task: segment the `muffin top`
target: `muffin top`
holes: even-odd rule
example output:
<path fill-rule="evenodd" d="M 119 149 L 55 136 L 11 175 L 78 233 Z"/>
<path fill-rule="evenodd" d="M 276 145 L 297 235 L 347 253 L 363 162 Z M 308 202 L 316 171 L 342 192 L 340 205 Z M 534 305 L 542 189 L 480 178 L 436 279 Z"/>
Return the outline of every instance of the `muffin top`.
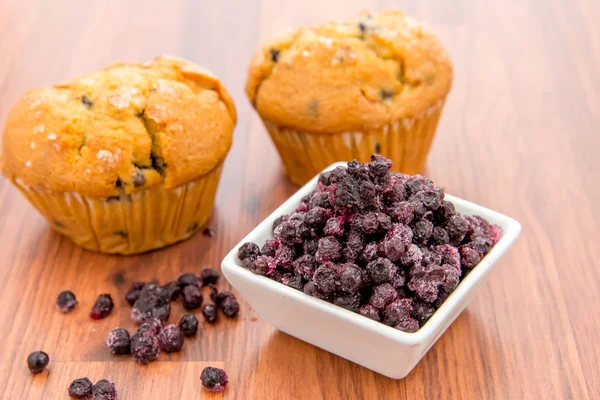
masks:
<path fill-rule="evenodd" d="M 316 28 L 302 28 L 288 33 L 262 46 L 251 60 L 246 88 L 246 93 L 262 118 L 276 124 L 310 132 L 327 133 L 376 129 L 399 118 L 419 116 L 433 107 L 439 107 L 451 87 L 452 66 L 448 56 L 439 40 L 419 22 L 399 11 L 384 11 L 377 14 L 362 14 L 350 21 L 339 23 L 332 22 Z"/>
<path fill-rule="evenodd" d="M 98 197 L 114 196 L 123 191 L 129 193 L 157 185 L 169 188 L 176 187 L 200 177 L 219 165 L 224 159 L 232 143 L 232 134 L 236 121 L 236 113 L 233 102 L 228 92 L 211 72 L 183 59 L 163 55 L 148 64 L 115 64 L 88 75 L 55 85 L 33 89 L 24 94 L 9 113 L 3 136 L 3 149 L 2 172 L 11 179 L 20 179 L 23 183 L 62 192 L 73 191 L 87 196 Z"/>

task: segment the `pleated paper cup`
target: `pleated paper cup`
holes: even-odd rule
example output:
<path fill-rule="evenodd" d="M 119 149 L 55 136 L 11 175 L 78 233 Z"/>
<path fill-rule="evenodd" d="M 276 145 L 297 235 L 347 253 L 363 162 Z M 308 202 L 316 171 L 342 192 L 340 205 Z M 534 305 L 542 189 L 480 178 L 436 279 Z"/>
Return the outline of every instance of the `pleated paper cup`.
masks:
<path fill-rule="evenodd" d="M 278 125 L 264 119 L 262 119 L 278 151 L 284 165 L 285 171 L 290 180 L 297 185 L 303 185 L 327 166 L 335 162 L 357 160 L 362 163 L 369 162 L 372 154 L 380 154 L 392 160 L 392 170 L 408 174 L 415 174 L 421 172 L 424 167 L 436 130 L 443 106 L 443 99 L 417 117 L 404 118 L 392 122 L 375 131 L 334 133 L 316 133 L 297 130 Z"/>
<path fill-rule="evenodd" d="M 154 250 L 189 238 L 201 228 L 212 215 L 217 188 L 222 168 L 222 164 L 200 178 L 175 188 L 167 188 L 156 186 L 127 195 L 123 193 L 119 196 L 104 198 L 82 196 L 74 192 L 57 192 L 40 187 L 28 186 L 17 178 L 13 182 L 27 198 L 49 221 L 53 229 L 67 237 L 83 248 L 97 252 L 128 255 Z"/>

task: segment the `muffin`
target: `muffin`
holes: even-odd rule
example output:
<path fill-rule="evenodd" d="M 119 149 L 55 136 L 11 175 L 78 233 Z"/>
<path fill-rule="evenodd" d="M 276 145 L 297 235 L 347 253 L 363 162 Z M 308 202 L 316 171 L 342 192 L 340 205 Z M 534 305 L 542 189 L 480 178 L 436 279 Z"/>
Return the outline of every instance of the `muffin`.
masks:
<path fill-rule="evenodd" d="M 250 64 L 246 86 L 247 95 L 261 117 L 282 159 L 287 175 L 295 184 L 303 184 L 332 162 L 356 159 L 364 163 L 369 161 L 371 154 L 377 153 L 391 159 L 395 170 L 410 174 L 420 172 L 424 166 L 452 80 L 452 65 L 440 41 L 423 25 L 399 11 L 384 11 L 376 14 L 363 14 L 347 22 L 326 24 L 315 28 L 301 28 L 283 35 L 262 46 L 254 56 Z"/>
<path fill-rule="evenodd" d="M 116 64 L 91 74 L 56 85 L 33 89 L 23 95 L 9 113 L 3 136 L 2 172 L 49 221 L 53 228 L 86 249 L 107 253 L 132 254 L 159 248 L 190 237 L 204 225 L 211 215 L 223 162 L 231 146 L 236 117 L 235 107 L 228 92 L 211 72 L 183 59 L 164 56 L 146 64 Z"/>

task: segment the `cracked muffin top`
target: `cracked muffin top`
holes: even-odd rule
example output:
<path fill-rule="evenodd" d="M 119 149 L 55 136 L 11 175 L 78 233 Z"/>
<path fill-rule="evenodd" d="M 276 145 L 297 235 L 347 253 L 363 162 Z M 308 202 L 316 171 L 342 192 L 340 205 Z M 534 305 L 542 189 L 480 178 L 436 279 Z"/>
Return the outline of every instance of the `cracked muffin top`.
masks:
<path fill-rule="evenodd" d="M 251 60 L 246 87 L 247 95 L 263 119 L 276 124 L 311 132 L 326 133 L 376 129 L 390 122 L 406 117 L 418 116 L 432 107 L 439 106 L 450 89 L 452 78 L 452 65 L 440 41 L 423 25 L 399 11 L 384 11 L 377 14 L 363 14 L 347 22 L 326 24 L 316 28 L 301 28 L 275 39 L 261 47 Z"/>
<path fill-rule="evenodd" d="M 25 184 L 62 192 L 74 192 L 93 197 L 106 197 L 118 195 L 122 191 L 129 193 L 157 185 L 173 188 L 195 180 L 218 166 L 224 159 L 232 143 L 232 134 L 236 121 L 236 111 L 230 95 L 217 78 L 209 71 L 185 60 L 164 55 L 146 64 L 115 64 L 88 75 L 59 84 L 30 90 L 20 98 L 9 114 L 3 136 L 3 149 L 2 172 L 11 179 L 19 179 Z"/>

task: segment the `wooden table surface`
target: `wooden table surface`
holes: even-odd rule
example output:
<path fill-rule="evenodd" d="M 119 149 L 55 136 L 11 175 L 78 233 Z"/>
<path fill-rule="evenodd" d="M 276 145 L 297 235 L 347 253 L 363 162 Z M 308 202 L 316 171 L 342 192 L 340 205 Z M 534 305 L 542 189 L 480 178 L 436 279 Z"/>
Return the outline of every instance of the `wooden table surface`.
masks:
<path fill-rule="evenodd" d="M 46 222 L 5 179 L 0 181 L 0 399 L 66 399 L 68 383 L 80 376 L 115 380 L 123 399 L 179 399 L 216 398 L 203 394 L 198 376 L 205 365 L 225 366 L 232 382 L 223 397 L 234 399 L 439 399 L 443 398 L 600 399 L 599 301 L 600 273 L 597 244 L 600 237 L 600 24 L 600 1 L 512 0 L 497 2 L 431 0 L 415 1 L 306 0 L 299 2 L 267 0 L 245 1 L 68 1 L 0 0 L 0 124 L 4 124 L 9 108 L 26 89 L 90 72 L 115 61 L 145 61 L 165 52 L 181 56 L 211 68 L 232 92 L 239 112 L 239 121 L 220 185 L 215 213 L 209 225 L 217 233 L 213 239 L 200 235 L 170 248 L 135 257 L 105 256 L 84 251 L 50 230 Z M 363 9 L 389 8 L 394 5 L 429 23 L 446 44 L 455 65 L 455 80 L 425 172 L 449 192 L 514 217 L 523 224 L 523 233 L 470 305 L 406 379 L 394 381 L 279 332 L 261 321 L 244 301 L 238 320 L 222 320 L 213 327 L 202 323 L 199 339 L 187 341 L 181 353 L 163 357 L 148 367 L 109 354 L 103 341 L 114 326 L 133 327 L 123 296 L 131 280 L 168 280 L 185 271 L 199 271 L 205 264 L 217 268 L 227 251 L 296 189 L 284 179 L 279 159 L 260 121 L 243 95 L 247 63 L 259 41 L 289 27 L 349 16 Z M 96 295 L 109 291 L 117 301 L 115 312 L 105 320 L 92 322 L 87 315 Z M 43 348 L 51 357 L 49 372 L 30 377 L 24 362 L 28 352 Z M 56 295 L 63 289 L 75 290 L 81 303 L 74 313 L 62 316 L 55 308 Z M 179 303 L 175 308 L 176 318 L 183 312 Z"/>

